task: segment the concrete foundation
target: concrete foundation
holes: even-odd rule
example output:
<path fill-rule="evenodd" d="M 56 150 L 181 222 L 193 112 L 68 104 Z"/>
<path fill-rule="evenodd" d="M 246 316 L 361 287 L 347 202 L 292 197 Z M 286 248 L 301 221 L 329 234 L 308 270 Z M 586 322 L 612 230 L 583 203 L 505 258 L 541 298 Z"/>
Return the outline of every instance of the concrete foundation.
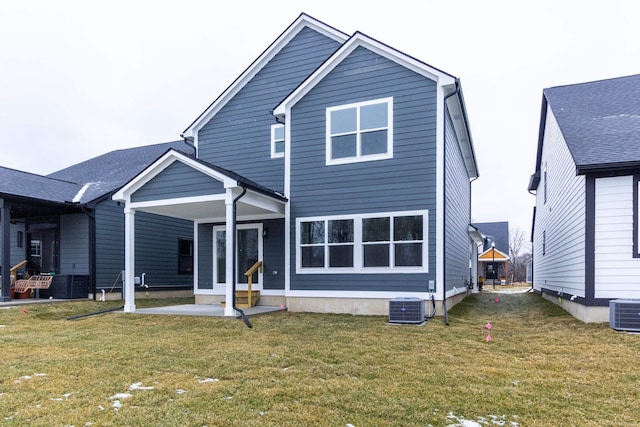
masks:
<path fill-rule="evenodd" d="M 552 302 L 557 305 L 561 306 L 565 310 L 571 314 L 571 315 L 585 323 L 609 323 L 609 306 L 586 306 L 563 298 L 559 300 L 558 297 L 548 294 L 542 292 L 542 296 L 547 300 Z"/>

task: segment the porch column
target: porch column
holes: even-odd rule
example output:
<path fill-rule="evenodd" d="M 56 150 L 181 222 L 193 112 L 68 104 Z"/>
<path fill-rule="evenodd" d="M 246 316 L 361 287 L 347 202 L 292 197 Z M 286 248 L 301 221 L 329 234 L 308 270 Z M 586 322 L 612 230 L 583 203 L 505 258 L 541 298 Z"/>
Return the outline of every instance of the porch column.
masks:
<path fill-rule="evenodd" d="M 10 294 L 10 286 L 11 282 L 10 271 L 11 267 L 10 248 L 10 219 L 11 215 L 10 208 L 10 204 L 0 197 L 0 229 L 1 227 L 2 256 L 0 260 L 0 265 L 2 266 L 1 277 L 1 294 L 0 301 L 4 302 L 11 301 Z"/>
<path fill-rule="evenodd" d="M 125 272 L 124 295 L 125 301 L 124 308 L 124 312 L 135 312 L 135 229 L 135 210 L 125 206 L 124 214 L 125 212 Z"/>
<path fill-rule="evenodd" d="M 236 315 L 233 306 L 233 270 L 235 267 L 232 262 L 234 258 L 233 253 L 234 223 L 235 219 L 233 213 L 233 193 L 231 190 L 227 190 L 227 195 L 225 203 L 226 223 L 225 243 L 226 253 L 225 261 L 226 265 L 226 276 L 225 280 L 226 284 L 225 290 L 226 290 L 224 315 L 232 317 Z"/>

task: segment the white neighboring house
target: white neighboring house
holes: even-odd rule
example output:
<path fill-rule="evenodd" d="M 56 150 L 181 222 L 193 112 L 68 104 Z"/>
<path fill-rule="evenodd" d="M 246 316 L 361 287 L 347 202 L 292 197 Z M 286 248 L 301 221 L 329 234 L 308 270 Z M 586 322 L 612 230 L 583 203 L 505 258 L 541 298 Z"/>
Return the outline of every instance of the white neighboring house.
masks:
<path fill-rule="evenodd" d="M 543 94 L 535 173 L 531 177 L 528 190 L 536 196 L 533 220 L 533 286 L 535 291 L 558 304 L 584 322 L 605 322 L 609 320 L 609 300 L 614 299 L 640 299 L 639 205 L 638 190 L 640 178 L 640 75 L 624 77 L 544 89 Z"/>

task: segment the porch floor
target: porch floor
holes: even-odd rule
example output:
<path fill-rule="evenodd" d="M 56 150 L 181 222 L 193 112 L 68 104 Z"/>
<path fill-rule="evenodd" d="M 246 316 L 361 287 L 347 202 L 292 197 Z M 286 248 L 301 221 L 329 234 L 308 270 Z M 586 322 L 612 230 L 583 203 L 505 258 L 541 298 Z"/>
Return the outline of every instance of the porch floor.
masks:
<path fill-rule="evenodd" d="M 170 315 L 212 316 L 213 317 L 224 317 L 224 308 L 219 305 L 207 304 L 183 304 L 185 305 L 168 306 L 145 308 L 137 308 L 134 314 L 147 314 Z M 251 316 L 280 311 L 285 311 L 287 307 L 273 306 L 253 306 L 255 307 L 245 308 L 242 309 L 246 316 Z"/>

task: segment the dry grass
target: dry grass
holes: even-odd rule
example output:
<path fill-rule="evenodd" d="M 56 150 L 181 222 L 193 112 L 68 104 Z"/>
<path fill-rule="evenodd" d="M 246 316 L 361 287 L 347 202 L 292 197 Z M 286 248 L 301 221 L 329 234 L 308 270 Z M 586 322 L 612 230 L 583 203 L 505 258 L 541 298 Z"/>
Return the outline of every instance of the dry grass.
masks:
<path fill-rule="evenodd" d="M 116 312 L 70 321 L 66 317 L 121 304 L 117 303 L 76 302 L 41 305 L 0 310 L 0 339 L 2 351 L 0 366 L 0 421 L 1 425 L 93 426 L 286 426 L 438 426 L 469 425 L 471 420 L 482 425 L 529 426 L 638 426 L 640 336 L 616 332 L 603 325 L 585 325 L 535 294 L 497 294 L 486 292 L 467 299 L 450 311 L 450 326 L 445 326 L 442 318 L 432 319 L 423 326 L 389 325 L 385 317 L 361 317 L 280 312 L 253 318 L 253 330 L 236 320 L 203 317 L 132 315 Z M 175 303 L 180 301 L 144 301 L 138 305 Z M 132 384 L 139 383 L 150 390 L 128 390 Z M 132 397 L 112 399 L 117 393 L 129 393 Z M 116 399 L 123 405 L 117 410 L 113 406 Z"/>

